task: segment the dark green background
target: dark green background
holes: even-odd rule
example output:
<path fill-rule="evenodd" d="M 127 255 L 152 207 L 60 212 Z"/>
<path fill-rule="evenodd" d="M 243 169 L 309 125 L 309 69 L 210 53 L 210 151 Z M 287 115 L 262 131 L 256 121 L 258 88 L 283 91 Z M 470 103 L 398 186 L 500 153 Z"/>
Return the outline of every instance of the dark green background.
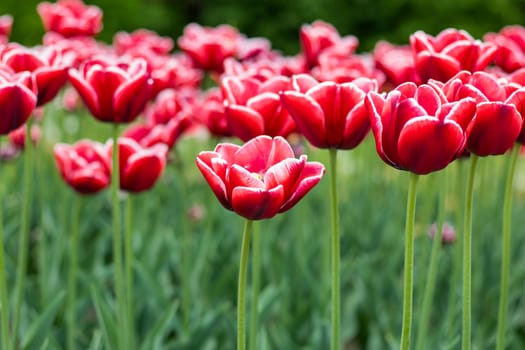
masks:
<path fill-rule="evenodd" d="M 407 43 L 409 34 L 419 29 L 434 34 L 447 27 L 453 27 L 465 29 L 479 39 L 486 31 L 497 31 L 506 24 L 522 24 L 525 17 L 525 0 L 442 0 L 438 1 L 420 0 L 330 0 L 326 1 L 312 0 L 267 0 L 263 1 L 247 0 L 220 0 L 216 1 L 182 0 L 94 0 L 86 2 L 101 7 L 104 12 L 104 30 L 99 37 L 102 41 L 110 41 L 114 33 L 119 30 L 131 31 L 140 28 L 153 29 L 161 34 L 176 38 L 181 35 L 183 27 L 190 22 L 197 22 L 204 25 L 216 25 L 226 23 L 233 25 L 248 36 L 264 36 L 271 40 L 274 47 L 288 54 L 294 54 L 299 50 L 298 31 L 301 24 L 311 22 L 316 19 L 322 19 L 334 25 L 342 35 L 353 34 L 361 40 L 360 51 L 369 51 L 377 40 L 384 39 L 398 43 Z M 11 13 L 15 19 L 12 40 L 28 45 L 33 45 L 40 42 L 43 31 L 41 23 L 36 11 L 37 0 L 1 0 L 0 5 L 0 14 Z"/>

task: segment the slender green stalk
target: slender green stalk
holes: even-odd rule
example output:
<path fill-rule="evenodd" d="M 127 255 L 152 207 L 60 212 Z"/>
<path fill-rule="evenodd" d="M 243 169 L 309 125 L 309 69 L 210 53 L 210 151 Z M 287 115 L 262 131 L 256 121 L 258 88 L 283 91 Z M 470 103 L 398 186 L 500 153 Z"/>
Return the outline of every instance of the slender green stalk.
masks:
<path fill-rule="evenodd" d="M 501 272 L 500 298 L 499 303 L 498 322 L 497 341 L 496 350 L 502 350 L 505 348 L 505 336 L 508 301 L 509 283 L 511 248 L 511 229 L 512 207 L 512 193 L 516 164 L 519 153 L 520 145 L 516 144 L 511 154 L 508 168 L 505 191 L 503 214 L 503 223 Z"/>
<path fill-rule="evenodd" d="M 440 190 L 438 190 L 438 216 L 436 228 L 436 232 L 433 238 L 429 265 L 427 275 L 422 305 L 419 322 L 418 332 L 416 344 L 416 350 L 423 350 L 427 336 L 428 327 L 432 302 L 437 276 L 437 269 L 439 258 L 440 248 L 442 244 L 442 235 L 445 212 L 445 201 L 447 194 L 447 180 L 448 178 L 445 172 L 442 177 L 442 184 L 437 186 Z"/>
<path fill-rule="evenodd" d="M 329 149 L 330 154 L 331 188 L 331 224 L 332 228 L 331 243 L 331 277 L 332 281 L 331 298 L 332 302 L 331 307 L 331 350 L 341 350 L 340 329 L 340 239 L 339 216 L 337 186 L 337 149 Z"/>
<path fill-rule="evenodd" d="M 412 325 L 413 291 L 414 253 L 414 229 L 416 202 L 418 175 L 410 172 L 410 178 L 407 203 L 405 231 L 405 245 L 404 268 L 403 304 L 402 325 L 400 348 L 402 350 L 408 350 L 410 346 L 411 331 Z"/>
<path fill-rule="evenodd" d="M 120 206 L 118 196 L 120 184 L 119 183 L 119 158 L 118 135 L 119 135 L 118 124 L 113 124 L 113 141 L 112 164 L 112 177 L 111 186 L 113 210 L 112 214 L 113 224 L 113 244 L 115 283 L 115 289 L 117 309 L 118 339 L 118 346 L 119 350 L 124 350 L 128 348 L 126 346 L 127 340 L 126 303 L 124 289 L 124 281 L 122 263 L 122 236 L 121 229 Z"/>
<path fill-rule="evenodd" d="M 82 198 L 78 195 L 74 201 L 73 205 L 72 222 L 69 249 L 69 255 L 68 288 L 66 324 L 67 324 L 67 350 L 75 350 L 76 322 L 76 286 L 78 270 L 78 259 L 79 231 L 80 215 L 82 204 Z"/>
<path fill-rule="evenodd" d="M 245 222 L 242 241 L 238 281 L 237 313 L 237 350 L 246 350 L 246 339 L 245 297 L 247 270 L 251 233 L 253 221 L 247 219 Z"/>
<path fill-rule="evenodd" d="M 124 250 L 125 254 L 124 260 L 126 285 L 127 314 L 127 325 L 129 333 L 128 336 L 128 345 L 130 350 L 134 349 L 134 322 L 133 301 L 134 297 L 133 288 L 133 272 L 132 268 L 133 264 L 133 254 L 132 231 L 133 203 L 133 199 L 131 194 L 128 194 L 127 199 L 125 222 Z"/>
<path fill-rule="evenodd" d="M 249 343 L 249 350 L 257 350 L 258 311 L 258 304 L 260 285 L 261 261 L 260 225 L 259 221 L 254 223 L 252 238 L 252 265 L 251 286 L 252 284 L 251 293 L 251 305 L 250 320 Z"/>
<path fill-rule="evenodd" d="M 3 206 L 1 201 L 0 203 L 0 303 L 1 303 L 0 307 L 1 319 L 0 317 L 1 327 L 1 334 L 2 338 L 1 342 L 2 346 L 2 349 L 10 349 L 9 319 L 9 308 L 8 299 L 7 282 L 5 266 L 4 250 L 3 227 Z M 0 197 L 3 197 L 3 193 L 0 192 Z M 0 190 L 3 192 L 3 187 Z"/>
<path fill-rule="evenodd" d="M 462 304 L 462 350 L 471 350 L 471 300 L 472 278 L 471 274 L 472 256 L 472 218 L 473 196 L 473 191 L 476 168 L 478 161 L 478 156 L 471 154 L 471 159 L 465 198 L 464 223 L 463 250 L 463 271 Z"/>
<path fill-rule="evenodd" d="M 15 306 L 13 318 L 13 346 L 15 346 L 18 335 L 18 328 L 20 321 L 25 282 L 28 261 L 29 239 L 29 229 L 30 213 L 32 197 L 32 185 L 33 165 L 32 161 L 33 145 L 31 137 L 31 132 L 32 118 L 29 118 L 26 124 L 26 136 L 24 152 L 24 195 L 22 205 L 21 222 L 20 226 L 18 254 L 16 277 L 14 294 Z"/>

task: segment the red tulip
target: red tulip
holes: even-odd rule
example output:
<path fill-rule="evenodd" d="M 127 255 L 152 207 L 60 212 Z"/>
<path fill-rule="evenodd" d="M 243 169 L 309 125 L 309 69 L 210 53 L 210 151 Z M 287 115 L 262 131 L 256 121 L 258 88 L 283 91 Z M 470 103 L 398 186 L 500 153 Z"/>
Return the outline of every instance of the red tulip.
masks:
<path fill-rule="evenodd" d="M 11 32 L 13 21 L 13 17 L 9 15 L 2 15 L 4 16 L 0 16 L 0 45 L 6 44 L 8 41 Z"/>
<path fill-rule="evenodd" d="M 33 81 L 34 87 L 37 91 L 37 105 L 41 106 L 52 100 L 55 97 L 66 82 L 68 76 L 67 71 L 71 65 L 71 61 L 67 60 L 53 47 L 48 47 L 33 49 L 26 48 L 17 44 L 10 44 L 3 49 L 0 53 L 0 60 L 5 64 L 9 66 L 16 72 L 22 72 L 26 71 L 30 72 L 33 77 Z"/>
<path fill-rule="evenodd" d="M 162 37 L 152 31 L 145 29 L 140 29 L 130 33 L 119 31 L 114 37 L 113 42 L 113 46 L 117 54 L 123 54 L 136 48 L 153 52 L 160 55 L 166 55 L 173 49 L 174 43 L 172 39 L 168 37 Z"/>
<path fill-rule="evenodd" d="M 471 37 L 468 33 L 462 30 L 451 29 L 447 29 L 439 33 L 435 38 L 421 31 L 418 31 L 410 36 L 410 43 L 415 56 L 415 65 L 417 73 L 422 81 L 426 82 L 430 79 L 442 81 L 446 81 L 462 70 L 467 70 L 472 72 L 482 70 L 490 64 L 496 51 L 496 46 L 491 43 L 484 43 Z"/>
<path fill-rule="evenodd" d="M 193 60 L 196 66 L 204 70 L 220 73 L 223 71 L 223 63 L 226 58 L 230 57 L 234 57 L 237 51 L 237 44 L 240 33 L 234 28 L 228 25 L 222 25 L 215 27 L 203 27 L 194 23 L 187 25 L 184 29 L 183 35 L 178 40 L 178 44 L 181 50 L 188 54 Z"/>
<path fill-rule="evenodd" d="M 97 6 L 87 6 L 80 0 L 58 0 L 56 3 L 42 2 L 37 7 L 38 14 L 40 15 L 45 30 L 58 33 L 65 37 L 82 36 L 93 36 L 101 31 L 102 27 L 102 11 Z"/>
<path fill-rule="evenodd" d="M 507 72 L 512 72 L 525 67 L 525 27 L 518 25 L 505 26 L 499 33 L 488 33 L 484 36 L 484 40 L 493 43 L 497 46 L 497 50 L 494 56 L 494 63 Z"/>
<path fill-rule="evenodd" d="M 57 144 L 54 148 L 54 154 L 57 167 L 62 177 L 73 189 L 82 194 L 90 194 L 98 192 L 109 186 L 110 182 L 110 159 L 107 154 L 103 145 L 97 142 L 86 140 L 82 140 L 73 145 Z"/>
<path fill-rule="evenodd" d="M 377 152 L 382 159 L 391 166 L 418 174 L 425 174 L 443 169 L 463 151 L 466 141 L 467 128 L 476 111 L 476 104 L 473 98 L 467 98 L 451 103 L 447 102 L 443 94 L 430 85 L 417 86 L 413 83 L 405 83 L 390 92 L 385 96 L 374 92 L 369 92 L 364 102 L 370 115 Z"/>
<path fill-rule="evenodd" d="M 93 116 L 102 122 L 125 123 L 133 121 L 143 110 L 150 97 L 150 89 L 151 85 L 147 71 L 146 61 L 140 59 L 136 59 L 128 63 L 113 63 L 101 60 L 92 60 L 83 64 L 80 70 L 72 69 L 69 73 L 70 80 Z"/>
<path fill-rule="evenodd" d="M 166 124 L 171 120 L 177 117 L 180 112 L 191 108 L 192 110 L 198 99 L 198 90 L 191 88 L 182 88 L 180 89 L 166 89 L 160 92 L 153 103 L 149 105 L 144 114 L 149 123 L 156 124 Z"/>
<path fill-rule="evenodd" d="M 148 148 L 160 143 L 165 145 L 170 149 L 174 146 L 184 131 L 188 129 L 191 125 L 189 117 L 183 113 L 180 113 L 177 117 L 173 118 L 165 124 L 154 124 L 150 123 L 133 125 L 124 132 L 123 136 L 134 140 L 142 146 Z"/>
<path fill-rule="evenodd" d="M 525 89 L 517 89 L 509 85 L 510 83 L 503 79 L 497 79 L 490 74 L 483 72 L 471 73 L 463 70 L 443 86 L 443 91 L 450 102 L 467 97 L 472 97 L 477 102 L 476 113 L 469 128 L 467 140 L 467 150 L 479 156 L 498 155 L 504 153 L 514 145 L 522 127 L 523 119 L 521 112 L 525 112 L 521 100 L 525 101 Z"/>
<path fill-rule="evenodd" d="M 404 46 L 396 46 L 385 41 L 379 41 L 375 46 L 373 52 L 373 56 L 376 66 L 386 75 L 387 81 L 391 86 L 393 88 L 405 82 L 418 82 L 414 59 L 411 48 L 408 45 Z"/>
<path fill-rule="evenodd" d="M 31 89 L 31 75 L 27 72 L 16 74 L 8 67 L 0 66 L 0 135 L 5 135 L 23 125 L 27 120 L 36 107 L 37 98 L 35 93 Z"/>
<path fill-rule="evenodd" d="M 294 85 L 298 87 L 303 91 L 308 88 L 307 92 L 293 91 L 286 91 L 281 94 L 281 99 L 283 104 L 295 121 L 299 130 L 313 146 L 321 148 L 351 149 L 357 146 L 366 136 L 370 128 L 370 121 L 364 105 L 364 97 L 368 91 L 377 91 L 377 81 L 365 78 L 357 79 L 352 82 L 340 84 L 333 82 L 318 83 L 312 78 L 308 78 L 304 75 L 294 76 Z"/>
<path fill-rule="evenodd" d="M 27 129 L 25 125 L 22 126 L 10 132 L 8 135 L 9 142 L 19 150 L 24 150 L 26 143 L 26 131 Z M 31 125 L 31 139 L 33 146 L 39 141 L 41 134 L 41 128 L 36 124 Z"/>
<path fill-rule="evenodd" d="M 205 92 L 198 104 L 196 116 L 201 123 L 205 125 L 210 133 L 215 136 L 221 137 L 225 136 L 226 137 L 233 136 L 229 130 L 225 113 L 225 109 L 221 90 L 218 88 L 213 88 Z"/>
<path fill-rule="evenodd" d="M 254 220 L 270 218 L 291 208 L 314 186 L 318 183 L 324 174 L 325 170 L 322 164 L 315 162 L 307 162 L 307 158 L 304 154 L 299 159 L 295 158 L 291 147 L 286 140 L 281 137 L 272 138 L 264 135 L 255 138 L 241 146 L 226 143 L 217 145 L 214 151 L 200 152 L 196 160 L 196 164 L 218 199 L 223 206 L 248 219 Z"/>
<path fill-rule="evenodd" d="M 263 83 L 253 79 L 243 79 L 235 77 L 226 77 L 221 82 L 221 86 L 225 100 L 225 109 L 228 126 L 231 133 L 245 142 L 259 135 L 280 136 L 286 137 L 296 130 L 295 123 L 286 110 L 282 107 L 279 95 L 281 91 L 292 89 L 292 83 L 290 78 L 282 76 L 276 76 L 271 78 Z"/>
<path fill-rule="evenodd" d="M 138 144 L 135 140 L 125 137 L 121 137 L 118 141 L 120 188 L 125 191 L 137 193 L 145 191 L 153 187 L 153 186 L 160 177 L 165 167 L 167 158 L 168 147 L 163 144 L 157 144 L 151 147 L 144 147 Z M 108 157 L 111 158 L 113 147 L 112 139 L 107 143 Z"/>

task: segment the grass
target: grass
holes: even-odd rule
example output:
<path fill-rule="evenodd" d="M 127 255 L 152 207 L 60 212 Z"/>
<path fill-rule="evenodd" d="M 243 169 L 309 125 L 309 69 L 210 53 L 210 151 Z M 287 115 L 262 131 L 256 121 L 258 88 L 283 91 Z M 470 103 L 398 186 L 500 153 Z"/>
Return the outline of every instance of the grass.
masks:
<path fill-rule="evenodd" d="M 180 142 L 162 178 L 153 190 L 134 197 L 134 302 L 136 339 L 140 349 L 204 349 L 233 349 L 235 345 L 235 310 L 238 266 L 243 220 L 220 206 L 195 166 L 194 160 L 199 150 L 212 150 L 215 144 L 209 139 L 186 136 Z M 404 213 L 409 174 L 386 167 L 378 158 L 372 138 L 368 137 L 356 150 L 339 152 L 338 166 L 341 231 L 342 338 L 345 350 L 396 348 L 401 326 Z M 329 211 L 329 180 L 326 176 L 320 184 L 289 212 L 260 223 L 261 265 L 261 289 L 259 299 L 259 349 L 325 349 L 329 347 L 330 293 L 328 236 L 330 232 Z M 29 268 L 23 302 L 19 341 L 27 349 L 63 349 L 66 341 L 66 292 L 68 264 L 68 237 L 75 193 L 60 180 L 52 156 L 54 142 L 72 142 L 84 136 L 105 141 L 111 133 L 111 127 L 94 121 L 84 112 L 80 113 L 82 129 L 66 132 L 64 128 L 76 124 L 76 117 L 62 111 L 55 101 L 46 113 L 42 139 L 35 152 L 34 202 L 30 227 Z M 83 199 L 80 225 L 79 278 L 77 293 L 77 348 L 82 349 L 112 349 L 116 335 L 111 230 L 111 200 L 109 191 Z M 473 348 L 481 350 L 494 348 L 499 288 L 502 201 L 506 157 L 480 158 L 479 174 L 475 187 L 473 230 Z M 461 274 L 458 253 L 461 249 L 459 236 L 456 244 L 442 248 L 426 349 L 458 349 L 461 330 Z M 518 159 L 514 201 L 512 261 L 508 334 L 509 349 L 525 348 L 525 255 L 521 254 L 525 244 L 525 163 Z M 416 216 L 414 316 L 417 325 L 432 241 L 426 235 L 427 228 L 437 217 L 438 176 L 429 175 L 420 178 Z M 11 296 L 14 279 L 22 192 L 23 157 L 1 164 L 7 275 Z M 465 167 L 462 159 L 445 170 L 449 177 L 449 193 L 446 199 L 446 217 L 461 235 Z M 308 158 L 328 164 L 328 152 L 306 147 Z M 187 210 L 195 206 L 204 209 L 204 218 L 189 221 Z M 248 311 L 251 293 L 247 290 Z"/>

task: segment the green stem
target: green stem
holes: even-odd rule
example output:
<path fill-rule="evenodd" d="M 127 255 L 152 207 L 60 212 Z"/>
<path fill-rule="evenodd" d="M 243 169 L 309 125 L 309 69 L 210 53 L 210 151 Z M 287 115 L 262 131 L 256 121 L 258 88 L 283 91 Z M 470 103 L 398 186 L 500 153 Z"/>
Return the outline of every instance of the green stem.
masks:
<path fill-rule="evenodd" d="M 329 152 L 330 156 L 331 186 L 331 225 L 332 229 L 331 242 L 331 277 L 332 281 L 331 296 L 332 303 L 331 306 L 331 336 L 332 340 L 331 345 L 332 350 L 341 350 L 340 329 L 340 239 L 339 216 L 337 186 L 337 149 L 330 149 Z"/>
<path fill-rule="evenodd" d="M 243 234 L 240 258 L 239 274 L 238 279 L 238 287 L 237 310 L 237 350 L 245 350 L 246 346 L 246 333 L 245 329 L 246 325 L 245 316 L 245 294 L 246 286 L 247 268 L 252 225 L 253 221 L 246 219 Z"/>
<path fill-rule="evenodd" d="M 67 349 L 71 350 L 75 350 L 76 320 L 76 286 L 78 266 L 78 251 L 80 215 L 82 203 L 82 198 L 78 195 L 74 201 L 73 207 L 72 222 L 69 251 L 70 255 L 69 260 L 68 289 L 67 310 Z"/>
<path fill-rule="evenodd" d="M 472 256 L 472 218 L 473 196 L 473 191 L 476 168 L 478 161 L 478 156 L 471 154 L 471 159 L 465 198 L 463 249 L 463 276 L 462 299 L 462 350 L 471 350 L 471 299 L 472 279 L 471 274 Z"/>
<path fill-rule="evenodd" d="M 416 202 L 417 184 L 419 177 L 417 174 L 411 173 L 410 178 L 407 203 L 405 231 L 405 245 L 404 268 L 403 304 L 402 325 L 400 348 L 402 350 L 408 350 L 410 346 L 411 331 L 412 325 L 413 291 L 414 253 L 414 229 Z"/>
<path fill-rule="evenodd" d="M 26 136 L 24 154 L 24 198 L 23 198 L 19 241 L 16 277 L 14 296 L 15 304 L 13 323 L 13 346 L 16 346 L 16 339 L 18 335 L 18 328 L 20 321 L 26 273 L 28 261 L 29 239 L 29 229 L 30 213 L 32 197 L 32 175 L 33 171 L 32 162 L 33 144 L 30 136 L 31 132 L 32 118 L 29 118 L 26 124 Z"/>
<path fill-rule="evenodd" d="M 418 333 L 416 344 L 416 350 L 423 350 L 427 334 L 429 322 L 431 306 L 437 277 L 437 271 L 440 249 L 442 242 L 442 235 L 445 212 L 445 200 L 447 193 L 447 176 L 446 172 L 442 178 L 443 182 L 438 191 L 438 216 L 436 228 L 436 232 L 433 238 L 429 265 L 427 275 L 423 299 L 419 322 Z"/>
<path fill-rule="evenodd" d="M 1 201 L 0 204 L 0 304 L 1 302 L 0 309 L 1 316 L 0 320 L 1 324 L 2 345 L 2 349 L 10 349 L 9 319 L 9 308 L 8 299 L 7 282 L 5 266 L 4 250 L 3 227 L 3 206 Z M 1 193 L 0 197 L 2 197 L 3 193 Z M 0 191 L 4 189 L 2 188 Z"/>
<path fill-rule="evenodd" d="M 260 284 L 261 262 L 260 226 L 260 223 L 255 221 L 252 238 L 252 273 L 251 280 L 252 287 L 250 320 L 249 343 L 249 350 L 257 350 L 258 311 L 258 304 Z"/>
<path fill-rule="evenodd" d="M 113 141 L 112 164 L 112 178 L 111 185 L 113 212 L 112 211 L 113 227 L 113 246 L 115 282 L 115 289 L 117 309 L 118 339 L 118 349 L 122 350 L 126 349 L 127 336 L 126 335 L 127 326 L 126 321 L 126 304 L 124 290 L 124 285 L 122 267 L 122 236 L 121 229 L 120 206 L 118 197 L 119 191 L 119 154 L 118 139 L 119 133 L 118 124 L 113 124 Z"/>
<path fill-rule="evenodd" d="M 516 144 L 511 154 L 507 174 L 503 212 L 503 227 L 502 246 L 501 277 L 500 294 L 498 318 L 497 344 L 495 349 L 502 350 L 505 348 L 505 336 L 507 312 L 509 285 L 510 264 L 511 254 L 511 229 L 512 207 L 512 193 L 514 177 L 517 160 L 519 155 L 520 145 Z"/>
<path fill-rule="evenodd" d="M 132 231 L 133 203 L 133 199 L 131 193 L 127 197 L 125 225 L 124 251 L 125 253 L 124 261 L 126 285 L 127 314 L 127 325 L 129 333 L 128 336 L 128 345 L 130 350 L 134 349 L 134 335 L 133 328 L 134 330 L 133 293 L 133 254 Z"/>

